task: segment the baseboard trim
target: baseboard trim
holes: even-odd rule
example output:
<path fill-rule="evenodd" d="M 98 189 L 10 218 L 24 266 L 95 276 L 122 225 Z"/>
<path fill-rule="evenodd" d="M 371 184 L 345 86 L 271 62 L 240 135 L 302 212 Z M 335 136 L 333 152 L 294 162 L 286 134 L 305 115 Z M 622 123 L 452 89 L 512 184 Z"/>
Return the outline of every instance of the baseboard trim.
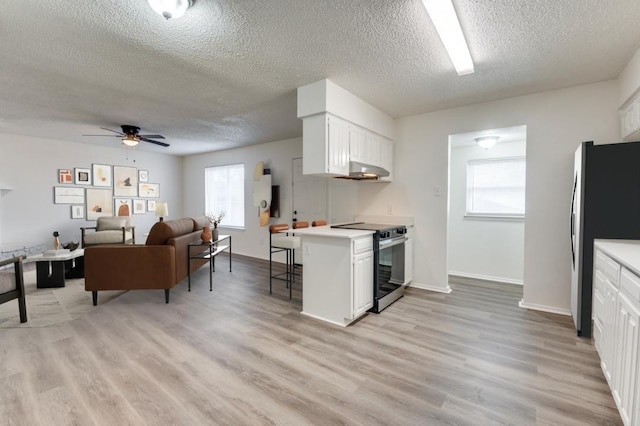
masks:
<path fill-rule="evenodd" d="M 488 276 L 476 274 L 471 274 L 462 272 L 452 271 L 447 275 L 455 278 L 455 277 L 475 279 L 480 280 L 494 282 L 498 283 L 511 284 L 523 286 L 523 281 L 521 280 L 499 277 Z"/>
<path fill-rule="evenodd" d="M 570 310 L 550 306 L 542 305 L 525 303 L 524 300 L 520 300 L 519 307 L 527 309 L 557 314 L 568 316 L 572 316 Z"/>
<path fill-rule="evenodd" d="M 423 290 L 438 292 L 443 293 L 451 293 L 452 290 L 450 286 L 447 284 L 446 288 L 432 286 L 426 285 L 428 284 L 417 283 L 413 280 L 411 283 L 406 286 L 408 287 L 415 288 Z"/>

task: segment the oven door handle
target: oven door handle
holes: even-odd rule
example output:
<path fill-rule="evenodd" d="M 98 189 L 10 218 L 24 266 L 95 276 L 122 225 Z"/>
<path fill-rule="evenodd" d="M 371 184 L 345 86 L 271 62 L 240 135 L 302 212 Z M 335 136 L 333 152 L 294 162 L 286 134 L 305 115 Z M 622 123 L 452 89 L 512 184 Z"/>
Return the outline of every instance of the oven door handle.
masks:
<path fill-rule="evenodd" d="M 404 236 L 400 236 L 402 237 L 398 237 L 391 239 L 387 240 L 383 240 L 379 242 L 379 247 L 380 249 L 384 249 L 390 247 L 401 244 L 404 244 L 408 237 Z"/>

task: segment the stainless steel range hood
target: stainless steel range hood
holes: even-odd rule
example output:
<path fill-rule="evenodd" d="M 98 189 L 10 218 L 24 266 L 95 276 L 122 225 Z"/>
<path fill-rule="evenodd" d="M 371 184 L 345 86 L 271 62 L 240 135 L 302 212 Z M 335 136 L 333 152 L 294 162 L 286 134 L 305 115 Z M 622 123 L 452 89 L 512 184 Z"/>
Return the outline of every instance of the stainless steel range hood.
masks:
<path fill-rule="evenodd" d="M 382 177 L 386 177 L 390 175 L 389 171 L 381 167 L 377 166 L 354 161 L 350 161 L 349 166 L 349 176 L 339 176 L 338 178 L 354 180 L 376 180 Z"/>

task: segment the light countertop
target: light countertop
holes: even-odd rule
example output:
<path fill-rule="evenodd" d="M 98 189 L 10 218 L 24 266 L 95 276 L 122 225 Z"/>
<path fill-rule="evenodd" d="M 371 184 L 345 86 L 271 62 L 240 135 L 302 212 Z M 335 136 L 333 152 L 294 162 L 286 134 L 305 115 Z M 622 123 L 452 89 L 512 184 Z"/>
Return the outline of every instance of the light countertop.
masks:
<path fill-rule="evenodd" d="M 635 274 L 640 275 L 640 240 L 603 240 L 595 239 L 595 246 L 600 249 L 615 260 L 623 264 Z"/>
<path fill-rule="evenodd" d="M 344 238 L 351 239 L 374 234 L 374 231 L 368 230 L 342 229 L 331 228 L 329 225 L 325 226 L 313 227 L 297 229 L 290 229 L 284 232 L 292 233 L 297 236 L 316 236 L 340 238 Z"/>

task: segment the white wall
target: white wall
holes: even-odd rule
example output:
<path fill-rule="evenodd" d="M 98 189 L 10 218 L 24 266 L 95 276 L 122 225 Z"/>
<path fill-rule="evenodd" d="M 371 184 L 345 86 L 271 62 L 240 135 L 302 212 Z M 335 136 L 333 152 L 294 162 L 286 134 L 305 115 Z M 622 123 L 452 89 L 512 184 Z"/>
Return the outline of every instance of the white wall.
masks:
<path fill-rule="evenodd" d="M 255 165 L 260 161 L 264 161 L 265 167 L 271 169 L 272 179 L 272 185 L 280 185 L 280 218 L 272 218 L 270 222 L 292 224 L 292 159 L 302 157 L 302 138 L 295 138 L 286 140 L 215 152 L 184 157 L 183 177 L 185 186 L 184 197 L 185 215 L 191 216 L 204 214 L 205 206 L 204 169 L 207 167 L 243 163 L 245 168 L 245 230 L 225 228 L 224 219 L 220 225 L 220 232 L 232 235 L 233 252 L 258 258 L 269 259 L 269 240 L 268 227 L 259 227 L 258 208 L 253 206 L 253 173 Z"/>
<path fill-rule="evenodd" d="M 500 143 L 487 150 L 475 145 L 456 146 L 452 144 L 450 158 L 448 243 L 448 273 L 457 275 L 519 284 L 523 284 L 524 266 L 524 220 L 514 219 L 465 217 L 466 211 L 467 165 L 470 160 L 497 158 L 521 157 L 526 155 L 526 141 Z"/>
<path fill-rule="evenodd" d="M 448 292 L 447 273 L 447 195 L 448 135 L 478 130 L 527 125 L 527 215 L 525 223 L 524 305 L 569 314 L 570 269 L 569 222 L 568 215 L 571 190 L 574 151 L 581 141 L 593 140 L 597 143 L 612 143 L 618 140 L 617 109 L 617 81 L 599 83 L 474 105 L 397 119 L 394 165 L 394 182 L 387 185 L 371 186 L 361 191 L 358 204 L 359 212 L 363 214 L 386 214 L 388 206 L 392 206 L 394 215 L 415 216 L 415 255 L 414 286 Z M 434 187 L 440 187 L 442 196 L 434 196 Z"/>
<path fill-rule="evenodd" d="M 0 215 L 0 244 L 3 250 L 11 250 L 15 247 L 34 246 L 44 244 L 48 247 L 53 245 L 52 231 L 60 231 L 60 242 L 80 241 L 80 226 L 95 226 L 95 221 L 88 222 L 83 219 L 71 219 L 69 204 L 53 204 L 53 187 L 58 185 L 58 169 L 90 168 L 93 163 L 127 166 L 148 170 L 150 182 L 160 184 L 160 200 L 168 201 L 171 217 L 181 216 L 182 207 L 182 158 L 167 155 L 137 151 L 126 160 L 127 152 L 115 141 L 115 148 L 110 147 L 12 135 L 0 134 L 0 183 L 13 188 L 2 197 L 2 211 Z M 144 235 L 158 219 L 151 213 L 132 216 L 136 229 L 136 243 L 145 243 Z"/>

